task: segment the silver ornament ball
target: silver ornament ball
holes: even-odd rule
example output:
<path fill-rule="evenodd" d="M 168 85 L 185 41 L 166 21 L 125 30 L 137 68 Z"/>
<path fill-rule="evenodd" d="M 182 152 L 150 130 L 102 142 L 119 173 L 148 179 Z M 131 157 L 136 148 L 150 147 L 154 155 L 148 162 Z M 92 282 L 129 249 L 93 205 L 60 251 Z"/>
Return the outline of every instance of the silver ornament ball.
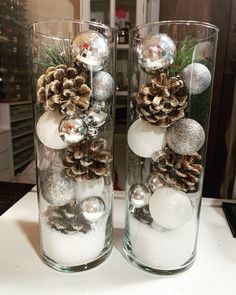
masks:
<path fill-rule="evenodd" d="M 61 138 L 64 142 L 68 144 L 72 144 L 77 143 L 84 139 L 88 131 L 85 123 L 81 118 L 72 116 L 68 116 L 62 120 L 59 126 L 59 134 Z"/>
<path fill-rule="evenodd" d="M 130 202 L 132 206 L 136 208 L 140 208 L 148 204 L 149 200 L 151 196 L 151 192 L 149 190 L 145 185 L 139 184 L 131 187 L 130 192 Z"/>
<path fill-rule="evenodd" d="M 86 113 L 87 116 L 85 120 L 86 120 L 86 124 L 91 128 L 93 127 L 98 128 L 105 124 L 109 116 L 109 109 L 108 105 L 104 102 L 100 101 L 95 101 L 95 103 L 90 107 Z"/>
<path fill-rule="evenodd" d="M 173 63 L 176 53 L 176 47 L 172 39 L 167 35 L 163 33 L 158 33 L 156 34 L 152 34 L 145 37 L 141 43 L 138 48 L 138 60 L 142 69 L 147 73 L 154 74 L 159 70 L 167 67 Z"/>
<path fill-rule="evenodd" d="M 93 95 L 94 99 L 99 100 L 105 100 L 112 96 L 112 95 L 114 91 L 114 81 L 111 75 L 108 73 L 104 71 L 100 71 L 96 73 L 93 80 L 93 88 L 92 86 Z"/>
<path fill-rule="evenodd" d="M 81 64 L 87 69 L 93 71 L 98 71 L 102 69 L 103 65 L 109 54 L 109 49 L 107 41 L 103 36 L 103 35 L 95 31 L 90 30 L 90 31 L 80 33 L 72 42 L 72 54 L 76 63 L 79 65 Z"/>
<path fill-rule="evenodd" d="M 184 118 L 179 120 L 168 128 L 167 137 L 167 143 L 170 149 L 179 154 L 184 155 L 191 155 L 200 150 L 203 145 L 205 141 L 205 134 L 204 130 L 200 124 L 196 121 L 192 119 L 188 118 Z"/>
<path fill-rule="evenodd" d="M 149 178 L 148 183 L 148 185 L 147 185 L 151 192 L 153 193 L 158 189 L 163 186 L 163 184 L 160 180 L 157 175 L 153 175 Z"/>
<path fill-rule="evenodd" d="M 40 185 L 42 197 L 49 203 L 55 206 L 63 206 L 71 202 L 72 200 L 75 196 L 75 180 L 65 175 L 61 172 L 57 172 L 52 173 L 44 182 L 41 182 L 41 187 Z"/>
<path fill-rule="evenodd" d="M 106 209 L 104 200 L 100 197 L 93 196 L 85 199 L 81 202 L 81 209 L 84 216 L 88 221 L 92 222 L 96 222 L 98 221 L 104 216 L 105 212 Z"/>
<path fill-rule="evenodd" d="M 193 63 L 185 67 L 181 74 L 181 78 L 182 78 L 184 82 L 186 87 L 190 93 L 194 95 L 199 94 L 205 91 L 209 86 L 211 82 L 211 74 L 208 68 L 202 64 L 198 63 Z"/>

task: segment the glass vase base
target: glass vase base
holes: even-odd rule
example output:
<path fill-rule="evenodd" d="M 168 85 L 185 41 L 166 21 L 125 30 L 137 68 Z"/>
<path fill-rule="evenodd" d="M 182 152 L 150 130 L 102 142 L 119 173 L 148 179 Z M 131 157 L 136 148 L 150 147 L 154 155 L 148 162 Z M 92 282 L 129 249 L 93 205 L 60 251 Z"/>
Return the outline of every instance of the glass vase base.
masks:
<path fill-rule="evenodd" d="M 56 262 L 50 258 L 43 252 L 42 251 L 41 257 L 42 261 L 47 265 L 55 270 L 62 272 L 68 273 L 85 271 L 96 267 L 100 265 L 102 263 L 108 258 L 111 253 L 112 249 L 112 245 L 110 245 L 101 255 L 94 260 L 88 263 L 83 264 L 79 265 L 69 266 L 62 265 Z"/>
<path fill-rule="evenodd" d="M 166 269 L 154 268 L 147 265 L 143 263 L 135 257 L 131 250 L 130 252 L 129 246 L 127 246 L 124 242 L 123 247 L 123 249 L 126 259 L 138 268 L 150 273 L 158 275 L 168 276 L 172 275 L 176 275 L 187 270 L 194 264 L 196 257 L 196 253 L 192 255 L 190 259 L 184 264 L 180 266 L 177 268 L 170 269 Z"/>

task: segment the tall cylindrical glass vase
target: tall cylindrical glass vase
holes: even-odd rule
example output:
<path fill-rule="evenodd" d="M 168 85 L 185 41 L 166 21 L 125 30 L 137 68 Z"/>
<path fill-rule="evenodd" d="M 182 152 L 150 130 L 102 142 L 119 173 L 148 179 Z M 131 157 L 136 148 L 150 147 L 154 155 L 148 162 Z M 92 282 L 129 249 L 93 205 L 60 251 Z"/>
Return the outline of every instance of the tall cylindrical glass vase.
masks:
<path fill-rule="evenodd" d="M 210 24 L 190 21 L 167 21 L 147 24 L 132 29 L 130 33 L 129 87 L 128 118 L 129 124 L 127 136 L 126 220 L 124 244 L 124 249 L 128 259 L 141 268 L 157 274 L 173 274 L 184 270 L 191 266 L 195 260 L 203 179 L 206 155 L 207 138 L 216 52 L 218 28 Z"/>
<path fill-rule="evenodd" d="M 112 209 L 113 187 L 113 141 L 114 117 L 115 63 L 116 35 L 114 29 L 98 23 L 68 20 L 48 21 L 36 23 L 31 26 L 32 40 L 33 90 L 33 98 L 35 114 L 35 139 L 37 170 L 37 182 L 39 209 L 40 234 L 42 258 L 48 265 L 58 270 L 69 272 L 92 268 L 106 259 L 112 249 Z"/>

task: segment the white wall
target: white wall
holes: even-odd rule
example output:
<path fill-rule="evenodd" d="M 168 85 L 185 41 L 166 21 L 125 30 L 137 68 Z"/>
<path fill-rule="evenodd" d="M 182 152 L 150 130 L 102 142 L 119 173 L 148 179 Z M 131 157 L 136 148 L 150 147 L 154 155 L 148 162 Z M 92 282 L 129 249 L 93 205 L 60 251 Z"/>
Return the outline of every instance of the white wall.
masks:
<path fill-rule="evenodd" d="M 29 22 L 30 23 L 42 20 L 53 19 L 73 19 L 74 17 L 74 8 L 72 3 L 75 1 L 65 0 L 27 0 L 27 18 Z"/>

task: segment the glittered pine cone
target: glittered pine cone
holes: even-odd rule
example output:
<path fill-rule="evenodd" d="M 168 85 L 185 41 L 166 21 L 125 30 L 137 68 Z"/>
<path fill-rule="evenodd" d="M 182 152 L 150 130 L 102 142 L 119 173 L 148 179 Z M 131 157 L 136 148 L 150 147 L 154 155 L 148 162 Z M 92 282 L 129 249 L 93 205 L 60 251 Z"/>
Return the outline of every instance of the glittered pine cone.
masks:
<path fill-rule="evenodd" d="M 100 138 L 96 140 L 84 140 L 80 142 L 75 145 L 69 145 L 66 150 L 66 156 L 64 160 L 63 159 L 63 164 L 66 170 L 68 176 L 73 177 L 89 180 L 98 178 L 102 176 L 107 176 L 110 172 L 110 162 L 112 161 L 112 157 L 109 151 L 105 150 L 106 148 L 106 141 L 104 138 Z"/>
<path fill-rule="evenodd" d="M 151 78 L 150 82 L 142 86 L 142 87 L 136 98 L 137 104 L 137 111 L 142 119 L 150 123 L 150 124 L 157 125 L 163 127 L 167 127 L 169 126 L 181 118 L 185 116 L 185 110 L 187 106 L 188 102 L 187 101 L 188 97 L 185 92 L 185 89 L 183 81 L 177 77 L 168 78 L 165 73 L 161 73 L 156 77 Z"/>
<path fill-rule="evenodd" d="M 61 232 L 65 234 L 73 234 L 77 232 L 81 232 L 86 233 L 90 230 L 91 230 L 91 226 L 90 222 L 85 219 L 81 211 L 80 206 L 74 202 L 70 203 L 72 204 L 68 204 L 64 206 L 49 206 L 49 207 L 45 213 L 45 217 L 47 218 L 48 222 L 48 224 L 51 228 Z"/>
<path fill-rule="evenodd" d="M 37 81 L 37 97 L 38 101 L 44 105 L 45 109 L 53 111 L 57 109 L 63 114 L 74 115 L 84 111 L 88 109 L 90 104 L 91 90 L 85 82 L 84 77 L 78 73 L 77 69 L 73 67 L 68 67 L 64 64 L 56 66 L 57 67 L 52 66 L 47 69 L 46 73 L 40 76 Z"/>
<path fill-rule="evenodd" d="M 140 208 L 133 208 L 131 209 L 131 213 L 134 217 L 135 218 L 141 222 L 145 224 L 150 225 L 153 221 L 152 217 L 151 217 L 149 209 L 149 205 L 146 205 Z"/>
<path fill-rule="evenodd" d="M 200 174 L 203 168 L 200 162 L 202 158 L 197 152 L 191 155 L 181 155 L 177 154 L 167 147 L 161 151 L 154 161 L 152 166 L 153 170 L 157 175 L 161 182 L 165 184 L 185 192 L 190 192 L 196 190 L 196 186 L 199 181 Z"/>

